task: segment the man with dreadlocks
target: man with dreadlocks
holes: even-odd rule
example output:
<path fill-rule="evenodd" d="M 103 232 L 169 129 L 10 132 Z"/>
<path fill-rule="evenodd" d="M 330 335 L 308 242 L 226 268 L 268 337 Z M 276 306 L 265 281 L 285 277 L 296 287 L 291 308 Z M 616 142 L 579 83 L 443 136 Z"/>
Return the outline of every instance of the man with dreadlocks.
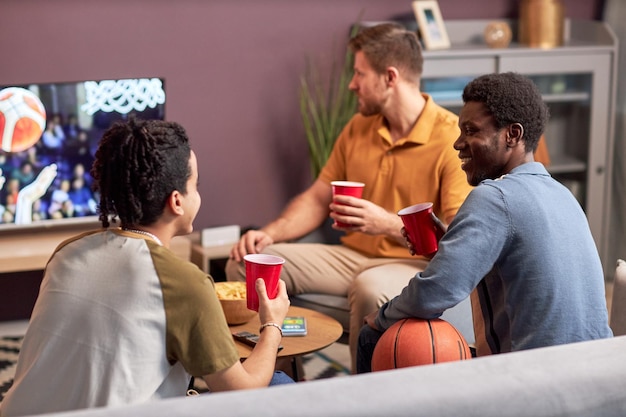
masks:
<path fill-rule="evenodd" d="M 274 372 L 276 354 L 281 338 L 280 328 L 270 325 L 263 327 L 258 344 L 246 361 L 241 362 L 215 292 L 212 279 L 192 264 L 177 257 L 169 248 L 172 237 L 190 233 L 201 201 L 197 188 L 198 177 L 197 162 L 184 129 L 176 123 L 160 121 L 131 121 L 117 123 L 106 131 L 100 142 L 91 172 L 95 190 L 100 194 L 100 219 L 103 229 L 85 233 L 63 242 L 50 258 L 20 354 L 14 384 L 3 401 L 0 414 L 4 417 L 136 403 L 162 398 L 185 395 L 191 376 L 201 376 L 212 391 L 254 388 L 292 381 L 287 375 Z M 257 285 L 260 301 L 259 315 L 262 323 L 282 323 L 289 305 L 284 282 L 280 282 L 278 297 L 268 300 L 263 280 L 259 278 Z"/>

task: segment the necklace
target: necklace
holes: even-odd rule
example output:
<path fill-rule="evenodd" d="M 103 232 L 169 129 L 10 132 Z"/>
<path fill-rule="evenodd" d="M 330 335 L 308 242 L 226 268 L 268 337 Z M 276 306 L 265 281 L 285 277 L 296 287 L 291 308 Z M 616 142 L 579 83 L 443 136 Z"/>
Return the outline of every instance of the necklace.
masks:
<path fill-rule="evenodd" d="M 151 233 L 146 231 L 134 229 L 122 228 L 122 230 L 129 232 L 135 233 L 147 236 L 154 240 L 158 245 L 163 246 L 162 242 L 161 241 L 158 237 Z"/>

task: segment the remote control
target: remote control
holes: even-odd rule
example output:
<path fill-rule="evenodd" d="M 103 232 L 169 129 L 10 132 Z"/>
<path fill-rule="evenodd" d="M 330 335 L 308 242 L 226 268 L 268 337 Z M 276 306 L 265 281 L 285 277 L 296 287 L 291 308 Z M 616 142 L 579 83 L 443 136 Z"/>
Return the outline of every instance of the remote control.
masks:
<path fill-rule="evenodd" d="M 249 332 L 245 331 L 242 331 L 237 333 L 233 333 L 233 335 L 234 339 L 247 345 L 253 347 L 255 347 L 258 342 L 259 336 L 259 335 Z"/>
<path fill-rule="evenodd" d="M 242 332 L 232 333 L 234 339 L 251 347 L 255 347 L 259 339 L 259 335 L 250 332 L 244 331 L 240 331 Z M 282 345 L 278 347 L 278 351 L 282 350 L 283 346 Z"/>

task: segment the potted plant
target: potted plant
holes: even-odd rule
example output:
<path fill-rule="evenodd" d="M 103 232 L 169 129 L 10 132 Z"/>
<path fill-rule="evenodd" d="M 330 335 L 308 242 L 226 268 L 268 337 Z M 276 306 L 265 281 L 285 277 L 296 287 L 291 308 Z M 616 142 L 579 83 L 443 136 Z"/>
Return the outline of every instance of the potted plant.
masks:
<path fill-rule="evenodd" d="M 356 95 L 351 92 L 348 87 L 352 77 L 354 54 L 348 49 L 345 54 L 343 63 L 339 64 L 333 60 L 328 80 L 324 82 L 318 70 L 307 59 L 307 68 L 305 74 L 300 77 L 300 92 L 299 97 L 300 111 L 308 144 L 312 177 L 315 179 L 325 164 L 341 131 L 356 111 L 357 99 Z M 351 37 L 358 33 L 358 25 L 354 25 L 351 32 Z"/>
<path fill-rule="evenodd" d="M 299 96 L 300 110 L 308 145 L 312 178 L 316 179 L 326 162 L 341 131 L 356 111 L 357 105 L 357 96 L 348 89 L 353 74 L 354 53 L 347 49 L 342 63 L 332 62 L 330 73 L 327 80 L 323 79 L 315 66 L 308 59 L 306 71 L 300 78 L 300 92 Z M 344 234 L 331 228 L 332 219 L 329 218 L 320 228 L 303 240 L 308 241 L 331 243 L 339 243 L 339 237 Z M 358 33 L 358 25 L 354 25 L 351 31 L 351 37 Z"/>

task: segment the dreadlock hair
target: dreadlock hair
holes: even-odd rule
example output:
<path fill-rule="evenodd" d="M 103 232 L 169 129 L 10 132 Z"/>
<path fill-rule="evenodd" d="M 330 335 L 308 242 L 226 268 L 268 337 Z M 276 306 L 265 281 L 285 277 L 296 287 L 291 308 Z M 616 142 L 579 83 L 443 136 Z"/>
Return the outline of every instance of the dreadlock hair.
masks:
<path fill-rule="evenodd" d="M 94 179 L 94 191 L 100 195 L 99 216 L 102 226 L 106 228 L 119 217 L 123 226 L 149 225 L 155 222 L 163 212 L 167 199 L 175 189 L 186 195 L 187 190 L 186 185 L 191 173 L 189 162 L 191 151 L 188 138 L 183 127 L 176 123 L 157 120 L 144 121 L 131 117 L 128 122 L 117 122 L 106 131 L 100 141 L 90 173 Z"/>
<path fill-rule="evenodd" d="M 494 119 L 496 128 L 500 129 L 515 123 L 520 123 L 524 130 L 523 138 L 526 152 L 535 151 L 542 133 L 549 118 L 549 109 L 543 100 L 540 92 L 536 85 L 528 78 L 520 74 L 512 72 L 489 74 L 478 77 L 465 86 L 462 97 L 465 103 L 471 101 L 483 103 Z"/>

